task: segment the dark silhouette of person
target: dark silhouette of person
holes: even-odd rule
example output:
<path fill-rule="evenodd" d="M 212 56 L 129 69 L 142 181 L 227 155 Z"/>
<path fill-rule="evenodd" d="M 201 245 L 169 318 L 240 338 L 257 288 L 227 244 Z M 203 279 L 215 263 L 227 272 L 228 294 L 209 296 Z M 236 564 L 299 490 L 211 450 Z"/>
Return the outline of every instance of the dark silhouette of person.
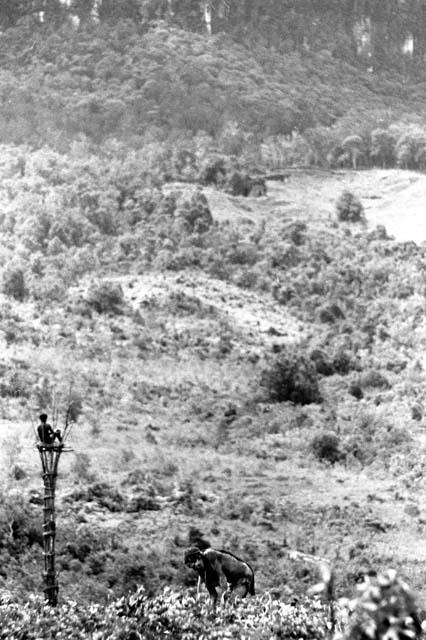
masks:
<path fill-rule="evenodd" d="M 45 445 L 50 445 L 54 444 L 55 439 L 57 438 L 60 444 L 62 442 L 61 431 L 59 430 L 54 431 L 51 425 L 47 423 L 48 415 L 43 413 L 39 416 L 40 422 L 37 430 L 40 441 Z"/>

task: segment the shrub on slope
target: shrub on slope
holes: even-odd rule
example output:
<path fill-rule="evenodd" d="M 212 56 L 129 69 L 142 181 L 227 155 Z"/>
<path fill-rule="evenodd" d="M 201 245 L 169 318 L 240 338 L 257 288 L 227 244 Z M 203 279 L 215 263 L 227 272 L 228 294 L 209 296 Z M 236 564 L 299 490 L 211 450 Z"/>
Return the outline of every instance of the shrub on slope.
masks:
<path fill-rule="evenodd" d="M 319 402 L 322 400 L 318 384 L 317 370 L 311 360 L 304 356 L 295 352 L 290 353 L 282 354 L 268 367 L 264 369 L 261 375 L 260 385 L 265 391 L 268 398 L 273 402 L 281 402 L 288 401 L 298 404 L 304 405 Z"/>
<path fill-rule="evenodd" d="M 362 203 L 356 195 L 346 189 L 339 198 L 336 204 L 337 215 L 339 221 L 355 223 L 364 221 L 364 209 Z"/>

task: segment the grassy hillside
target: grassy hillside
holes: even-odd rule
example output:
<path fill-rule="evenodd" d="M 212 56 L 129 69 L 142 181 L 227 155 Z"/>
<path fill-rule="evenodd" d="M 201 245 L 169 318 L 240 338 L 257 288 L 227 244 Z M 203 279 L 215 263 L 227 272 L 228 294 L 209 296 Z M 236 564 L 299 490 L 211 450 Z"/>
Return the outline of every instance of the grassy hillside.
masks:
<path fill-rule="evenodd" d="M 184 590 L 194 585 L 194 576 L 182 566 L 183 548 L 202 539 L 246 557 L 255 567 L 259 592 L 268 590 L 284 598 L 303 593 L 316 580 L 315 567 L 289 559 L 288 548 L 326 556 L 335 565 L 339 594 L 351 593 L 358 574 L 369 568 L 398 567 L 422 593 L 423 478 L 424 329 L 424 246 L 400 244 L 379 230 L 337 221 L 333 206 L 347 178 L 322 174 L 295 177 L 263 198 L 234 198 L 210 186 L 205 200 L 197 187 L 173 184 L 132 187 L 135 175 L 144 180 L 134 156 L 106 163 L 80 148 L 68 156 L 9 147 L 2 150 L 3 254 L 1 429 L 3 434 L 4 478 L 1 518 L 3 587 L 20 598 L 40 588 L 40 480 L 36 452 L 32 449 L 31 418 L 56 403 L 64 407 L 71 392 L 78 418 L 71 440 L 73 452 L 64 456 L 59 484 L 58 529 L 61 594 L 79 601 L 120 595 L 142 583 L 150 594 L 168 582 Z M 328 190 L 328 201 L 317 199 L 319 185 Z"/>

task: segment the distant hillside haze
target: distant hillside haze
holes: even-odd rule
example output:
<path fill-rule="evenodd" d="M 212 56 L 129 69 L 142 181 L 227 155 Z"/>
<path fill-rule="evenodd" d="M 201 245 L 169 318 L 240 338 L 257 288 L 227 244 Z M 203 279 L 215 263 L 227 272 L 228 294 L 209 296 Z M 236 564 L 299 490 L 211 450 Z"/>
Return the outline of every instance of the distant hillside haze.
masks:
<path fill-rule="evenodd" d="M 422 171 L 426 165 L 425 83 L 423 58 L 426 2 L 316 0 L 272 2 L 223 0 L 210 1 L 177 0 L 53 0 L 41 3 L 23 1 L 12 3 L 0 2 L 0 138 L 3 143 L 39 148 L 46 145 L 64 154 L 76 143 L 87 142 L 93 151 L 111 143 L 129 149 L 150 148 L 149 154 L 163 157 L 158 163 L 163 176 L 177 177 L 166 168 L 171 155 L 190 154 L 198 160 L 213 152 L 236 158 L 249 170 L 278 170 L 286 167 L 314 165 L 329 168 L 395 167 Z M 188 180 L 195 163 L 185 168 Z"/>
<path fill-rule="evenodd" d="M 196 153 L 200 136 L 204 146 L 251 161 L 265 143 L 270 168 L 295 164 L 314 164 L 356 167 L 373 163 L 389 167 L 396 163 L 395 145 L 408 126 L 416 125 L 416 141 L 424 118 L 425 89 L 421 79 L 423 64 L 418 64 L 420 43 L 409 20 L 414 16 L 397 3 L 367 3 L 362 14 L 359 3 L 335 2 L 216 2 L 207 7 L 198 1 L 166 2 L 90 2 L 74 0 L 66 4 L 54 0 L 41 6 L 32 2 L 0 3 L 0 22 L 4 27 L 0 42 L 0 136 L 3 143 L 26 144 L 38 148 L 44 145 L 66 152 L 73 141 L 84 139 L 97 146 L 114 139 L 131 148 L 141 148 L 148 144 L 179 145 Z M 401 161 L 401 167 L 418 168 L 420 155 L 414 150 L 412 159 Z M 385 17 L 383 7 L 399 6 Z M 381 31 L 380 46 L 374 39 L 380 27 Z M 397 122 L 398 131 L 386 131 Z M 263 164 L 263 158 L 256 157 L 253 162 Z M 424 3 L 416 3 L 419 15 Z"/>

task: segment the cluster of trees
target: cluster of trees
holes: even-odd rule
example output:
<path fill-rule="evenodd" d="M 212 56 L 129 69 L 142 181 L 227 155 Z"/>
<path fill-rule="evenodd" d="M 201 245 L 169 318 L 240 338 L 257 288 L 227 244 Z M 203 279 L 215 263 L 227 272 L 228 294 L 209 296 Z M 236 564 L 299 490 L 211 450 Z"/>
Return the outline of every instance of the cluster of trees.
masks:
<path fill-rule="evenodd" d="M 91 23 L 115 23 L 121 19 L 133 21 L 143 29 L 154 21 L 163 20 L 187 30 L 208 33 L 227 32 L 237 39 L 255 41 L 278 50 L 329 50 L 335 55 L 351 61 L 361 61 L 376 68 L 399 64 L 406 66 L 407 58 L 422 61 L 426 50 L 426 0 L 280 0 L 177 0 L 17 0 L 13 2 L 2 0 L 0 4 L 0 25 L 3 30 L 16 25 L 25 17 L 35 23 L 55 26 L 65 23 L 76 26 Z"/>
<path fill-rule="evenodd" d="M 319 145 L 316 155 L 320 164 L 327 166 L 344 166 L 356 169 L 361 166 L 378 166 L 382 168 L 388 168 L 397 166 L 405 169 L 420 170 L 424 171 L 426 167 L 426 129 L 424 123 L 399 121 L 386 126 L 378 126 L 367 132 L 349 135 L 339 140 L 337 139 L 332 147 L 332 135 L 328 139 L 329 150 Z"/>
<path fill-rule="evenodd" d="M 349 136 L 343 141 L 341 146 L 336 147 L 331 154 L 331 163 L 346 165 L 350 164 L 356 170 L 358 163 L 367 166 L 372 164 L 383 168 L 397 166 L 407 169 L 422 170 L 426 169 L 426 130 L 424 126 L 413 124 L 394 123 L 388 128 L 376 128 L 371 133 L 370 139 L 365 141 L 358 135 Z"/>
<path fill-rule="evenodd" d="M 361 124 L 354 118 L 345 118 L 333 127 L 318 126 L 307 129 L 301 134 L 290 136 L 266 136 L 260 147 L 258 166 L 265 166 L 270 170 L 276 170 L 291 166 L 319 165 L 327 168 L 334 167 L 345 167 L 355 169 L 374 166 L 382 168 L 400 167 L 406 169 L 425 171 L 426 167 L 426 123 L 419 117 L 386 120 L 383 114 L 378 113 Z M 245 156 L 249 155 L 249 150 L 245 149 Z M 256 157 L 253 152 L 252 157 Z"/>

